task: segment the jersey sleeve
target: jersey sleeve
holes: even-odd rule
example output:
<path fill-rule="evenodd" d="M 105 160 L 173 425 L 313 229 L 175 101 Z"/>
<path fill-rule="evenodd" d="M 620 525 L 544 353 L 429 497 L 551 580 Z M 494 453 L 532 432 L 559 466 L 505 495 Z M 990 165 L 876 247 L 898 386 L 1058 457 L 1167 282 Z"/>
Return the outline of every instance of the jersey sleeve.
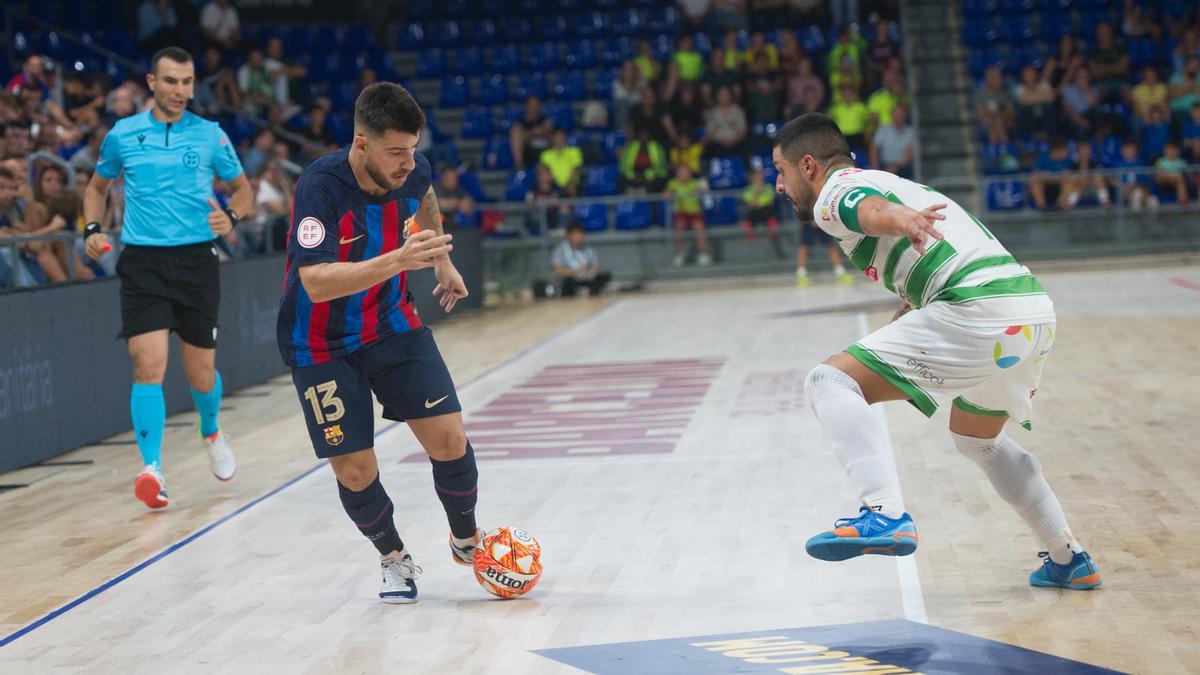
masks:
<path fill-rule="evenodd" d="M 214 172 L 224 181 L 231 181 L 244 173 L 242 165 L 232 144 L 223 129 L 216 125 L 214 139 L 215 147 L 212 154 Z"/>
<path fill-rule="evenodd" d="M 120 154 L 120 144 L 114 127 L 102 140 L 95 170 L 97 174 L 106 179 L 113 180 L 119 176 L 123 166 Z"/>
<path fill-rule="evenodd" d="M 823 191 L 823 196 L 814 209 L 814 218 L 821 228 L 833 236 L 843 238 L 849 233 L 862 234 L 856 210 L 863 200 L 869 196 L 885 196 L 882 192 L 855 173 L 847 173 L 838 176 Z"/>
<path fill-rule="evenodd" d="M 288 246 L 295 263 L 299 266 L 339 261 L 339 232 L 338 215 L 333 198 L 333 192 L 327 178 L 318 173 L 303 176 L 296 187 Z"/>

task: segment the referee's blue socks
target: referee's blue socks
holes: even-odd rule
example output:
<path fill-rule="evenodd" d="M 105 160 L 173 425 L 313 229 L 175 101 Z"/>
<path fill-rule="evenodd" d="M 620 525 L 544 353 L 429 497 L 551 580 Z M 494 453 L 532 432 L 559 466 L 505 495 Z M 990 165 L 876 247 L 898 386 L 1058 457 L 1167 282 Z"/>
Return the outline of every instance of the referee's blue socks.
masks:
<path fill-rule="evenodd" d="M 161 384 L 147 384 L 135 383 L 132 388 L 130 402 L 131 416 L 137 444 L 143 460 L 143 465 L 160 468 L 161 447 L 166 415 L 164 398 Z"/>
<path fill-rule="evenodd" d="M 435 490 L 444 507 L 453 536 L 459 539 L 473 538 L 476 532 L 475 509 L 477 498 L 477 487 L 478 473 L 472 446 L 468 441 L 464 456 L 451 461 L 440 461 L 431 459 Z"/>
<path fill-rule="evenodd" d="M 219 371 L 214 371 L 215 376 L 213 388 L 205 394 L 192 388 L 191 393 L 192 397 L 200 416 L 200 427 L 201 435 L 206 438 L 215 434 L 219 429 L 218 418 L 222 396 L 222 381 Z"/>

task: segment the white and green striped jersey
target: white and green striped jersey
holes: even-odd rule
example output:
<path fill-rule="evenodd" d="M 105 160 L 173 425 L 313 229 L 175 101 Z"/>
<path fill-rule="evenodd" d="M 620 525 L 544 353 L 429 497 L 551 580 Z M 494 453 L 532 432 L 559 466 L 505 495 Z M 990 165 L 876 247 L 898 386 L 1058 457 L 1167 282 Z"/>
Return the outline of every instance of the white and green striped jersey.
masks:
<path fill-rule="evenodd" d="M 820 228 L 835 238 L 857 268 L 917 308 L 946 309 L 953 305 L 955 316 L 983 326 L 1054 322 L 1053 305 L 1042 287 L 1026 267 L 1018 263 L 985 226 L 975 216 L 936 190 L 886 172 L 848 167 L 831 173 L 814 206 L 814 219 Z M 919 211 L 935 204 L 945 203 L 944 220 L 935 223 L 944 240 L 930 240 L 922 257 L 905 237 L 875 237 L 862 234 L 858 224 L 857 207 L 867 196 L 877 195 Z"/>

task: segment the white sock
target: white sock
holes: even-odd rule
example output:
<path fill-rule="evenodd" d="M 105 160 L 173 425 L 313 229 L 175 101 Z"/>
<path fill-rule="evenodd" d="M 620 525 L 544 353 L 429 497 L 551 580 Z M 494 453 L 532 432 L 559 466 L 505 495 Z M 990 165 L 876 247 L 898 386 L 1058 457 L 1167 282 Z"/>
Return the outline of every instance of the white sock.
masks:
<path fill-rule="evenodd" d="M 821 363 L 811 370 L 805 381 L 805 393 L 822 426 L 831 439 L 834 450 L 863 501 L 877 511 L 891 518 L 900 517 L 905 511 L 893 456 L 888 450 L 883 427 L 863 397 L 860 387 L 850 376 L 838 369 Z"/>
<path fill-rule="evenodd" d="M 841 264 L 834 266 L 834 272 L 836 276 L 841 276 L 846 272 Z"/>
<path fill-rule="evenodd" d="M 475 535 L 462 539 L 455 537 L 451 533 L 451 539 L 454 545 L 459 548 L 463 548 L 469 546 L 474 546 L 476 543 L 476 539 Z"/>
<path fill-rule="evenodd" d="M 1012 506 L 1025 521 L 1056 563 L 1067 564 L 1075 553 L 1084 550 L 1071 532 L 1061 505 L 1045 479 L 1039 460 L 1001 432 L 997 438 L 987 439 L 965 436 L 951 432 L 955 445 L 959 451 L 980 466 L 1000 496 Z"/>
<path fill-rule="evenodd" d="M 806 277 L 808 274 L 806 267 L 798 267 L 796 271 L 796 277 Z"/>

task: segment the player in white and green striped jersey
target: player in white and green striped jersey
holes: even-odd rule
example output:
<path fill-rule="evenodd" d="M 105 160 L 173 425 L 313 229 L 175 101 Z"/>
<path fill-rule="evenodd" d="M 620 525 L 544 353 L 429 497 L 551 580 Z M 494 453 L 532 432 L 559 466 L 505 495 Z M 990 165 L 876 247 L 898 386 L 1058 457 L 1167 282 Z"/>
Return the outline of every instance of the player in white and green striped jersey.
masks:
<path fill-rule="evenodd" d="M 908 400 L 929 417 L 942 405 L 952 403 L 949 427 L 955 447 L 981 467 L 1000 495 L 1016 509 L 1046 549 L 1042 566 L 1029 576 L 1032 585 L 1079 589 L 1095 588 L 1102 582 L 1095 563 L 1070 532 L 1063 509 L 1045 479 L 1038 460 L 1002 432 L 1009 418 L 1030 427 L 1033 397 L 1054 339 L 1055 316 L 1052 302 L 1034 276 L 1017 261 L 975 216 L 933 189 L 888 173 L 855 169 L 846 140 L 832 120 L 821 114 L 806 114 L 788 123 L 780 132 L 772 155 L 778 174 L 776 189 L 791 200 L 798 213 L 812 212 L 817 226 L 836 238 L 855 266 L 899 296 L 903 304 L 891 323 L 812 369 L 805 383 L 806 394 L 864 504 L 858 516 L 839 520 L 834 529 L 812 537 L 805 546 L 813 557 L 840 561 L 863 554 L 909 555 L 917 548 L 916 528 L 904 507 L 895 467 L 882 426 L 868 406 L 879 401 Z"/>

